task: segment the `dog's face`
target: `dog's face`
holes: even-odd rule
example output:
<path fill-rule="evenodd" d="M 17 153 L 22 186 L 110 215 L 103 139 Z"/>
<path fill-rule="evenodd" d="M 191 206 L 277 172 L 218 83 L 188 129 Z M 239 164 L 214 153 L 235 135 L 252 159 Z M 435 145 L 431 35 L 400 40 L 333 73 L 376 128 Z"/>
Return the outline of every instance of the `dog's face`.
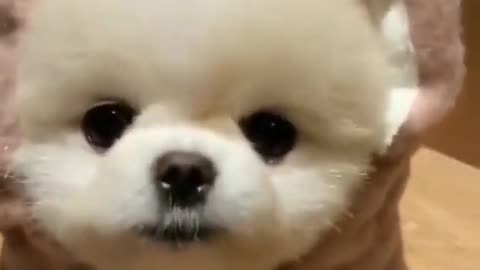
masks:
<path fill-rule="evenodd" d="M 349 207 L 355 191 L 365 179 L 371 156 L 384 147 L 388 131 L 386 123 L 389 68 L 381 39 L 360 8 L 350 0 L 325 1 L 249 0 L 215 0 L 182 2 L 174 0 L 139 0 L 135 2 L 110 0 L 44 0 L 37 7 L 24 40 L 24 52 L 19 75 L 19 103 L 24 140 L 12 165 L 16 173 L 24 177 L 23 188 L 32 200 L 34 216 L 74 254 L 102 269 L 270 269 L 303 256 Z"/>

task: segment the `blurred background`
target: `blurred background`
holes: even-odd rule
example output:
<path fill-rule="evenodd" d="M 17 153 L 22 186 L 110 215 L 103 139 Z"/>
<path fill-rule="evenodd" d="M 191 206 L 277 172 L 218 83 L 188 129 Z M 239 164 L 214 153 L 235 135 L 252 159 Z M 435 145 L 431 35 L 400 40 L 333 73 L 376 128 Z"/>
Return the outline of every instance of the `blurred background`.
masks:
<path fill-rule="evenodd" d="M 414 158 L 410 183 L 402 205 L 406 251 L 412 270 L 480 270 L 480 264 L 480 78 L 480 0 L 463 0 L 464 24 L 464 37 L 467 48 L 466 62 L 468 71 L 463 91 L 460 95 L 456 109 L 439 125 L 424 137 L 424 146 Z"/>

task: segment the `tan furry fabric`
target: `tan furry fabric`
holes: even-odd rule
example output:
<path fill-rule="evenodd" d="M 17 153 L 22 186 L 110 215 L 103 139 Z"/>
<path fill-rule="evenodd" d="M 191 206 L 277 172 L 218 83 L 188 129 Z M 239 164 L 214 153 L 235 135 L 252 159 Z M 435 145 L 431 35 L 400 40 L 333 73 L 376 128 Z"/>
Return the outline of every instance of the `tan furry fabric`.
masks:
<path fill-rule="evenodd" d="M 417 55 L 421 92 L 406 122 L 387 155 L 376 158 L 375 165 L 378 169 L 376 174 L 371 176 L 363 191 L 359 193 L 352 214 L 347 215 L 334 231 L 308 256 L 296 265 L 285 266 L 289 270 L 407 270 L 403 257 L 398 204 L 403 192 L 408 174 L 411 153 L 416 149 L 417 137 L 426 129 L 440 119 L 453 105 L 464 76 L 463 55 L 463 48 L 460 37 L 460 0 L 405 0 L 410 18 L 411 34 Z M 21 18 L 26 9 L 26 0 L 0 0 L 0 203 L 0 230 L 5 233 L 5 244 L 1 270 L 63 270 L 86 269 L 81 265 L 76 264 L 54 243 L 46 239 L 41 232 L 35 231 L 35 226 L 26 222 L 26 215 L 23 207 L 9 190 L 7 183 L 3 176 L 9 174 L 5 170 L 8 154 L 15 145 L 15 120 L 10 98 L 14 86 L 12 72 L 15 62 L 15 49 L 16 31 L 21 25 Z"/>

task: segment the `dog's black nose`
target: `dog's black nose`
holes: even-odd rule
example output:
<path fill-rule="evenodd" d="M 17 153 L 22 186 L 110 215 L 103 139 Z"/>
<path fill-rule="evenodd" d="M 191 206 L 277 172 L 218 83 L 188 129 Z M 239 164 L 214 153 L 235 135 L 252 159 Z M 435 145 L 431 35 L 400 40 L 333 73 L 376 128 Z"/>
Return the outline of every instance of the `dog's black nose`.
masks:
<path fill-rule="evenodd" d="M 171 207 L 175 206 L 180 207 L 191 207 L 205 202 L 209 189 L 213 186 L 217 173 L 214 165 L 210 159 L 198 153 L 174 151 L 166 153 L 157 160 L 154 165 L 154 179 L 156 187 L 159 192 L 159 196 L 163 198 L 167 204 Z"/>

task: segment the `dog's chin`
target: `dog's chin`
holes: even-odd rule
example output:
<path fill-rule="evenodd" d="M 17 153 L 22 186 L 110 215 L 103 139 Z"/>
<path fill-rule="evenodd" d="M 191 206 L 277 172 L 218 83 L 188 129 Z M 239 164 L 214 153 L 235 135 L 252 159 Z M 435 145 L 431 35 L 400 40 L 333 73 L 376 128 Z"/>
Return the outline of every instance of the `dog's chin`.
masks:
<path fill-rule="evenodd" d="M 182 209 L 170 209 L 165 215 L 163 219 L 155 223 L 136 225 L 130 232 L 138 238 L 154 244 L 168 247 L 176 250 L 180 250 L 188 248 L 192 246 L 197 246 L 206 245 L 211 242 L 228 233 L 228 231 L 224 228 L 210 224 L 202 220 L 200 210 Z"/>
<path fill-rule="evenodd" d="M 156 244 L 165 245 L 177 249 L 182 249 L 194 244 L 203 244 L 210 241 L 220 234 L 220 230 L 216 228 L 205 226 L 200 226 L 194 229 L 184 228 L 179 225 L 165 228 L 159 225 L 140 225 L 133 230 L 133 233 L 146 240 Z"/>
<path fill-rule="evenodd" d="M 156 224 L 140 224 L 128 230 L 107 233 L 101 230 L 84 228 L 71 234 L 62 240 L 68 239 L 66 243 L 69 249 L 78 259 L 91 265 L 98 269 L 112 269 L 123 270 L 140 269 L 144 270 L 165 269 L 198 269 L 221 270 L 228 268 L 233 270 L 246 269 L 256 270 L 261 269 L 271 269 L 283 261 L 281 255 L 273 249 L 264 248 L 270 245 L 263 241 L 239 239 L 238 235 L 227 228 L 214 226 L 200 223 L 197 227 L 187 227 L 177 224 L 166 227 L 160 222 Z M 257 261 L 250 261 L 254 256 Z"/>
<path fill-rule="evenodd" d="M 219 243 L 229 242 L 235 246 L 235 233 L 227 228 L 214 225 L 200 219 L 195 219 L 195 210 L 186 210 L 172 209 L 172 212 L 178 213 L 168 213 L 163 216 L 175 215 L 175 220 L 166 221 L 164 217 L 155 222 L 149 222 L 145 223 L 139 222 L 135 225 L 128 227 L 107 228 L 100 225 L 82 226 L 75 226 L 72 228 L 65 228 L 64 234 L 60 237 L 66 241 L 66 245 L 83 253 L 85 248 L 89 254 L 92 245 L 106 253 L 115 252 L 125 249 L 123 248 L 147 251 L 154 254 L 173 254 L 180 255 L 204 249 L 211 249 L 219 245 Z M 181 212 L 186 212 L 183 216 Z M 120 245 L 125 246 L 120 248 Z"/>

